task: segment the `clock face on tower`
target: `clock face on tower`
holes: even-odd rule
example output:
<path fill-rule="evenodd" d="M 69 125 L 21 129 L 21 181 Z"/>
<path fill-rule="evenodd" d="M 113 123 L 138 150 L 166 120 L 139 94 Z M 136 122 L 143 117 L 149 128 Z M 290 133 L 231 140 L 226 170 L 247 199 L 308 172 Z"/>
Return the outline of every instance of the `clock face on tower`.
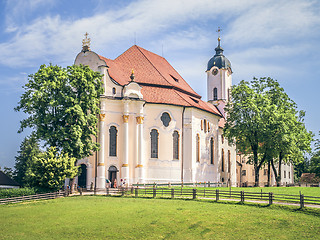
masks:
<path fill-rule="evenodd" d="M 216 69 L 215 67 L 212 71 L 213 76 L 214 75 L 217 75 L 218 71 L 217 67 Z"/>

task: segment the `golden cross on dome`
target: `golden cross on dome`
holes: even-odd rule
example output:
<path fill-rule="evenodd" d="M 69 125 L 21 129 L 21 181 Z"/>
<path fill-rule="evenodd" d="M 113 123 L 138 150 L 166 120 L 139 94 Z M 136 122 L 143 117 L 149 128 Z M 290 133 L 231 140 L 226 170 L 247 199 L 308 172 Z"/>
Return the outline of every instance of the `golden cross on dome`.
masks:
<path fill-rule="evenodd" d="M 219 26 L 218 29 L 216 32 L 218 32 L 218 40 L 220 43 L 221 38 L 220 37 L 220 33 L 222 30 Z"/>
<path fill-rule="evenodd" d="M 83 46 L 82 50 L 84 51 L 88 51 L 90 50 L 90 46 L 91 40 L 92 39 L 88 38 L 89 33 L 88 35 L 87 31 L 84 35 L 85 35 L 85 39 L 82 40 L 82 45 L 83 43 L 82 48 Z"/>

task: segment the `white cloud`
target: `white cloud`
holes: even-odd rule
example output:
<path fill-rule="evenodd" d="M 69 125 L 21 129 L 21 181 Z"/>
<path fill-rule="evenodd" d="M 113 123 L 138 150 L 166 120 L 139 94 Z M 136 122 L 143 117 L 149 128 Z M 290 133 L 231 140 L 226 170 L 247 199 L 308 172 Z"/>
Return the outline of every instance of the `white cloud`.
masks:
<path fill-rule="evenodd" d="M 5 13 L 5 18 L 7 26 L 6 29 L 7 32 L 14 32 L 18 30 L 21 25 L 23 25 L 27 18 L 34 15 L 35 11 L 41 8 L 42 10 L 47 9 L 48 9 L 55 4 L 55 0 L 7 0 L 6 2 Z"/>
<path fill-rule="evenodd" d="M 226 40 L 236 45 L 243 44 L 249 44 L 256 43 L 269 45 L 280 41 L 300 38 L 308 36 L 313 34 L 317 34 L 315 30 L 320 28 L 319 4 L 315 1 L 300 1 L 294 0 L 292 1 L 259 1 L 259 4 L 252 8 L 248 8 L 246 13 L 244 13 L 239 16 L 231 23 L 226 36 Z"/>
<path fill-rule="evenodd" d="M 205 0 L 201 1 L 185 0 L 168 0 L 158 1 L 143 0 L 132 2 L 124 8 L 115 10 L 106 10 L 90 17 L 64 20 L 59 15 L 53 16 L 43 16 L 26 23 L 16 26 L 16 34 L 11 40 L 1 43 L 2 55 L 0 64 L 10 66 L 17 66 L 21 65 L 32 66 L 50 62 L 59 64 L 72 62 L 76 53 L 80 51 L 83 34 L 88 31 L 92 40 L 92 50 L 108 51 L 121 42 L 128 43 L 133 37 L 134 32 L 137 32 L 138 39 L 152 39 L 150 46 L 160 45 L 164 44 L 165 51 L 179 51 L 185 49 L 200 49 L 206 48 L 215 43 L 215 30 L 218 24 L 224 23 L 223 44 L 230 45 L 236 48 L 254 42 L 253 46 L 245 46 L 249 49 L 241 57 L 248 58 L 255 52 L 262 59 L 269 56 L 277 44 L 278 39 L 291 38 L 312 32 L 315 24 L 319 23 L 319 18 L 316 14 L 315 2 L 309 1 L 283 1 L 277 2 L 269 0 L 263 1 L 238 1 L 234 0 L 224 4 L 219 1 Z M 13 13 L 7 16 L 13 17 L 18 15 L 21 8 L 32 11 L 43 6 L 46 1 L 42 0 L 19 1 L 14 8 L 13 3 L 7 4 L 12 7 Z M 291 53 L 296 46 L 290 46 L 284 50 Z M 256 44 L 264 44 L 271 48 L 259 48 Z M 157 40 L 153 37 L 158 35 L 160 39 Z"/>

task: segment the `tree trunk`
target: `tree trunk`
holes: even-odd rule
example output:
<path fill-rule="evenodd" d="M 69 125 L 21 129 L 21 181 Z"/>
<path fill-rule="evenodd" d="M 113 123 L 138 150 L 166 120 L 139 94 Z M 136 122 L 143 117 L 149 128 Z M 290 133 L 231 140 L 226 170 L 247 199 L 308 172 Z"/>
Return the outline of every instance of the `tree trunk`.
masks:
<path fill-rule="evenodd" d="M 279 164 L 278 169 L 278 175 L 276 180 L 277 182 L 277 186 L 280 186 L 281 184 L 281 168 L 283 156 L 282 152 L 280 152 L 279 157 L 279 161 L 278 166 Z"/>
<path fill-rule="evenodd" d="M 274 175 L 277 182 L 277 178 L 278 176 L 277 171 L 274 165 L 273 159 L 271 159 L 271 164 L 274 174 Z M 277 185 L 278 185 L 278 184 L 277 183 Z"/>
<path fill-rule="evenodd" d="M 254 157 L 254 162 L 255 178 L 255 184 L 253 184 L 257 187 L 259 184 L 259 171 L 258 160 L 258 156 L 257 151 L 253 151 Z"/>
<path fill-rule="evenodd" d="M 270 181 L 270 167 L 271 161 L 269 158 L 268 163 L 268 171 L 267 175 L 268 173 L 268 177 L 267 180 L 268 178 L 267 182 L 267 186 L 270 187 L 271 186 Z"/>

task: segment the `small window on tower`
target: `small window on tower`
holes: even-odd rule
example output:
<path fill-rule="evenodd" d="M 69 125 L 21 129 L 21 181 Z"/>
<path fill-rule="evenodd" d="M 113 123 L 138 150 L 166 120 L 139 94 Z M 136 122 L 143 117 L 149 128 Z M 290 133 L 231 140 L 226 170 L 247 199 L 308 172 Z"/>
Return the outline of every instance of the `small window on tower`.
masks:
<path fill-rule="evenodd" d="M 116 88 L 113 88 L 112 91 L 113 95 L 117 94 L 116 93 Z"/>
<path fill-rule="evenodd" d="M 217 100 L 218 99 L 217 92 L 217 88 L 214 88 L 213 91 L 213 100 Z"/>

